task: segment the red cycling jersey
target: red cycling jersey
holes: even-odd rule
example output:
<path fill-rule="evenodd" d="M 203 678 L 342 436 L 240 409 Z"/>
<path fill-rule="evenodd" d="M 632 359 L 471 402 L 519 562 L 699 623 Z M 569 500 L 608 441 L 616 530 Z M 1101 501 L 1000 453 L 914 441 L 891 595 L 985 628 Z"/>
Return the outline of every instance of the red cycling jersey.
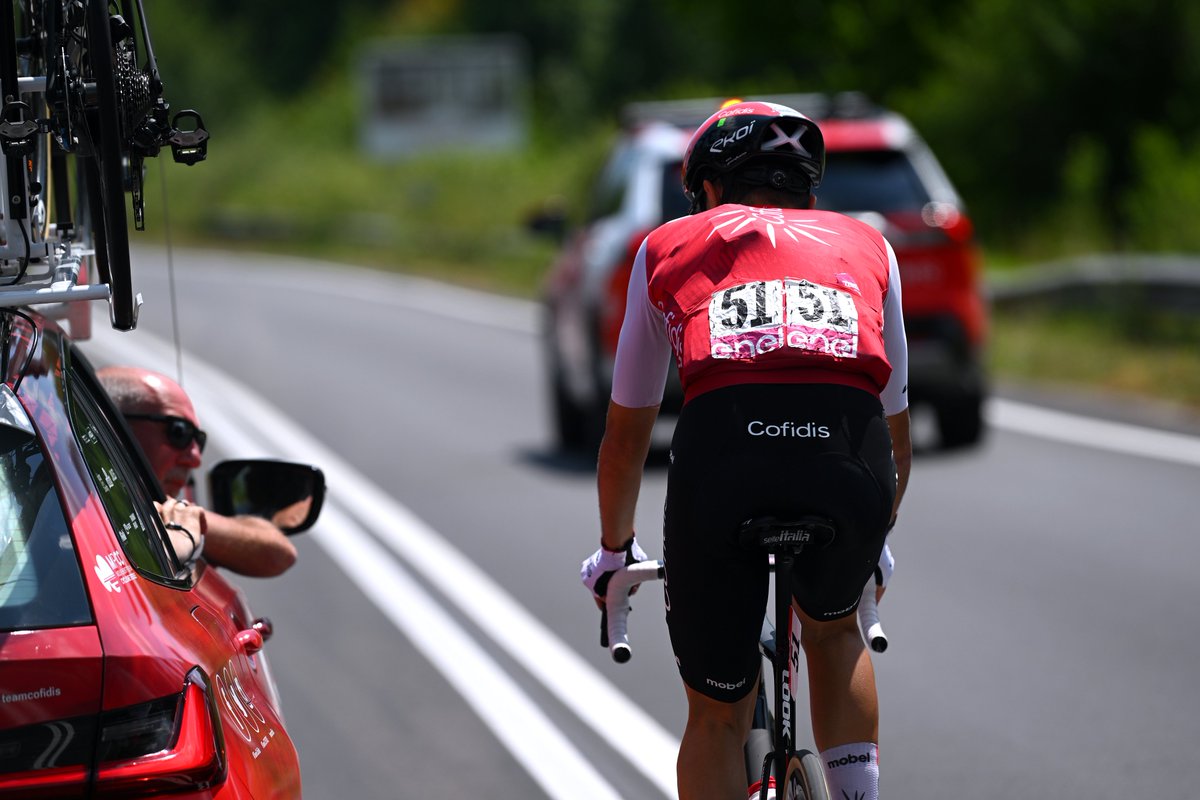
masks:
<path fill-rule="evenodd" d="M 663 225 L 646 238 L 645 260 L 648 300 L 661 314 L 678 365 L 686 399 L 716 388 L 740 383 L 815 382 L 849 385 L 881 395 L 892 372 L 884 342 L 884 309 L 891 272 L 888 246 L 879 231 L 846 215 L 814 210 L 761 208 L 741 205 L 722 206 Z"/>

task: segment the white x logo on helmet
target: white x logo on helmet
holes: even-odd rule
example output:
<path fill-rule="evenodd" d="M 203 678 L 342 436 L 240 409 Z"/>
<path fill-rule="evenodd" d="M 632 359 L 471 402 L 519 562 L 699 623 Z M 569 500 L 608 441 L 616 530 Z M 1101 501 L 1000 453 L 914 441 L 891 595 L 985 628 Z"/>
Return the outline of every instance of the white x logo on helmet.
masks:
<path fill-rule="evenodd" d="M 777 122 L 772 122 L 769 127 L 777 136 L 773 139 L 762 143 L 761 150 L 765 152 L 776 151 L 789 144 L 794 151 L 806 157 L 812 157 L 811 153 L 801 144 L 800 139 L 807 129 L 805 125 L 798 124 L 794 135 L 789 135 L 782 130 Z"/>

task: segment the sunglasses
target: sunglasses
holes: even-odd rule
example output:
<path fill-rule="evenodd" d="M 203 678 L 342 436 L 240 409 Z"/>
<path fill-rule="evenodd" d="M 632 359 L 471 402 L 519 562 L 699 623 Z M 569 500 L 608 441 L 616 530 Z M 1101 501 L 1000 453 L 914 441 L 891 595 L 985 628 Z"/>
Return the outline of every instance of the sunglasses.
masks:
<path fill-rule="evenodd" d="M 207 434 L 189 420 L 178 416 L 157 414 L 125 414 L 126 420 L 145 420 L 163 423 L 166 427 L 167 440 L 170 445 L 181 450 L 187 449 L 194 440 L 202 453 L 206 444 Z"/>

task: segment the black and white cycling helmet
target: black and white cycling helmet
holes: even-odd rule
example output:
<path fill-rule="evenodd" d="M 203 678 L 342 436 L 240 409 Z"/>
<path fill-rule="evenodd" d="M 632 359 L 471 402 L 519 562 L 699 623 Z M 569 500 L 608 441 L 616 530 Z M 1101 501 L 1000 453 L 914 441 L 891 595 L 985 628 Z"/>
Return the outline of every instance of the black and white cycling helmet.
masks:
<path fill-rule="evenodd" d="M 796 110 L 776 103 L 753 101 L 728 104 L 708 118 L 694 133 L 685 152 L 682 173 L 685 194 L 692 205 L 693 213 L 699 208 L 703 180 L 722 176 L 752 160 L 762 161 L 764 166 L 784 168 L 742 171 L 738 177 L 789 191 L 810 191 L 820 185 L 825 165 L 825 148 L 822 134 L 815 122 Z"/>

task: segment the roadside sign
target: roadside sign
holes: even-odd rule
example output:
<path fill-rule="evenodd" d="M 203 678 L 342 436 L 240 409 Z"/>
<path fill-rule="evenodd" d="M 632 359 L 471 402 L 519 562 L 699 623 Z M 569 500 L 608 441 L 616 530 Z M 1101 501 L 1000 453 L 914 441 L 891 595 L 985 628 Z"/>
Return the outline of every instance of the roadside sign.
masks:
<path fill-rule="evenodd" d="M 528 66 L 523 41 L 510 36 L 467 36 L 386 40 L 368 44 L 359 62 L 363 105 L 362 145 L 369 154 L 383 158 L 403 158 L 435 150 L 458 149 L 506 150 L 523 146 L 527 135 Z"/>

